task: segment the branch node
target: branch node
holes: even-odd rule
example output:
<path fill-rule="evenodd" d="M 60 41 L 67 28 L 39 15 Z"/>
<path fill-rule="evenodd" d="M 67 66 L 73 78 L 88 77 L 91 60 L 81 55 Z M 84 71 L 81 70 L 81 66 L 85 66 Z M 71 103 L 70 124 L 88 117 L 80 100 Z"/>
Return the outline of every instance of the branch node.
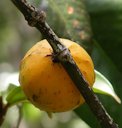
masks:
<path fill-rule="evenodd" d="M 67 62 L 72 59 L 70 59 L 71 56 L 69 56 L 69 53 L 70 53 L 69 49 L 66 48 L 62 48 L 62 50 L 60 52 L 57 53 L 53 53 L 53 62 L 57 63 L 56 62 L 61 62 L 62 60 L 63 62 Z M 72 63 L 72 61 L 70 63 Z M 58 44 L 59 45 L 59 44 Z M 60 47 L 60 46 L 59 47 Z"/>
<path fill-rule="evenodd" d="M 31 13 L 31 17 L 27 16 L 25 16 L 25 18 L 28 22 L 29 25 L 33 27 L 36 26 L 37 23 L 40 22 L 42 23 L 45 22 L 46 17 L 46 13 L 43 11 L 36 10 L 38 11 L 34 11 Z"/>

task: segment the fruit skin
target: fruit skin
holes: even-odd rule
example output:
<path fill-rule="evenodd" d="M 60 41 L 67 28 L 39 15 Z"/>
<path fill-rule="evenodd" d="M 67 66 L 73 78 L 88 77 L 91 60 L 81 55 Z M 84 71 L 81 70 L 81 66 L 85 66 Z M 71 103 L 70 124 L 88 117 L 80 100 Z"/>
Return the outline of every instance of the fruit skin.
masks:
<path fill-rule="evenodd" d="M 74 109 L 75 108 L 84 103 L 84 99 L 83 98 L 78 90 L 65 70 L 60 63 L 54 63 L 52 60 L 52 49 L 48 42 L 46 40 L 42 40 L 36 44 L 28 51 L 23 59 L 22 59 L 20 67 L 19 81 L 22 88 L 25 94 L 32 104 L 33 104 L 40 109 L 49 112 L 62 112 Z M 85 78 L 91 87 L 92 87 L 93 84 L 95 79 L 94 68 L 93 63 L 90 57 L 86 51 L 79 45 L 74 42 L 71 41 L 66 39 L 60 39 L 63 44 L 70 50 L 72 56 L 79 68 Z"/>

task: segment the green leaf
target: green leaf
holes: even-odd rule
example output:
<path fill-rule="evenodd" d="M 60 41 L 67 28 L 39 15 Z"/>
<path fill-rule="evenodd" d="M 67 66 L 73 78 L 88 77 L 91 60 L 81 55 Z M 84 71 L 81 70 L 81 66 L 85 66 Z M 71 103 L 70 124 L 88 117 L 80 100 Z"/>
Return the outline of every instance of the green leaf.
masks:
<path fill-rule="evenodd" d="M 40 120 L 40 119 L 42 115 L 42 111 L 39 110 L 41 109 L 39 109 L 29 102 L 24 102 L 22 108 L 23 113 L 23 117 L 28 121 L 32 121 L 30 122 L 35 121 Z"/>
<path fill-rule="evenodd" d="M 10 91 L 9 91 L 7 96 L 6 99 L 9 105 L 11 106 L 23 101 L 27 100 L 27 99 L 24 94 L 20 86 L 10 85 L 9 89 L 10 88 L 11 88 Z"/>
<path fill-rule="evenodd" d="M 86 0 L 87 2 L 89 12 L 91 20 L 91 24 L 93 31 L 94 35 L 94 39 L 95 39 L 97 44 L 94 49 L 92 57 L 94 61 L 95 67 L 95 69 L 99 70 L 102 73 L 108 78 L 114 86 L 113 86 L 120 98 L 122 97 L 122 87 L 121 89 L 122 81 L 122 36 L 122 17 L 121 19 L 122 13 L 122 0 L 91 0 L 93 1 Z M 114 102 L 111 98 L 103 96 L 100 96 L 100 98 L 102 102 L 103 103 L 110 114 L 116 121 L 118 123 L 119 127 L 122 127 L 121 114 L 122 116 L 122 105 L 119 105 Z"/>
<path fill-rule="evenodd" d="M 96 41 L 94 44 L 94 49 L 92 54 L 92 58 L 94 62 L 95 68 L 95 69 L 99 71 L 103 74 L 108 78 L 109 78 L 109 82 L 110 80 L 113 86 L 120 98 L 122 97 L 122 92 L 121 94 L 122 90 L 121 86 L 122 84 L 122 76 L 120 72 L 120 70 L 118 70 L 115 64 L 109 57 L 99 44 Z M 121 128 L 122 125 L 121 118 L 120 118 L 122 114 L 122 104 L 120 105 L 116 104 L 114 100 L 110 97 L 109 96 L 99 95 L 99 97 L 102 103 L 110 114 L 116 121 Z"/>
<path fill-rule="evenodd" d="M 96 78 L 95 82 L 93 86 L 93 88 L 94 92 L 104 94 L 105 94 L 112 96 L 120 105 L 121 101 L 119 97 L 118 97 L 113 88 L 111 84 L 107 79 L 108 78 L 106 78 L 99 72 L 95 70 Z"/>
<path fill-rule="evenodd" d="M 91 2 L 88 0 L 87 0 L 87 4 L 91 20 L 91 25 L 93 30 L 94 36 L 95 39 L 106 53 L 108 55 L 109 59 L 111 59 L 118 69 L 122 76 L 122 54 L 121 56 L 122 50 L 122 35 L 121 37 L 122 31 L 122 17 L 121 19 L 122 13 L 122 0 L 92 0 Z"/>
<path fill-rule="evenodd" d="M 86 10 L 85 5 L 83 0 L 71 1 L 73 0 L 66 0 L 68 1 L 63 0 L 59 1 L 60 0 L 48 0 L 49 3 L 49 7 L 47 11 L 48 16 L 47 19 L 50 25 L 53 29 L 59 36 L 59 37 L 68 38 L 72 40 L 77 41 L 78 43 L 83 45 L 87 51 L 90 51 L 92 43 L 90 39 L 92 34 L 89 21 L 89 17 Z"/>
<path fill-rule="evenodd" d="M 81 106 L 74 110 L 76 114 L 90 126 L 90 128 L 101 128 L 99 123 L 97 119 L 95 117 L 91 110 L 89 108 L 87 104 L 86 103 L 82 105 Z"/>

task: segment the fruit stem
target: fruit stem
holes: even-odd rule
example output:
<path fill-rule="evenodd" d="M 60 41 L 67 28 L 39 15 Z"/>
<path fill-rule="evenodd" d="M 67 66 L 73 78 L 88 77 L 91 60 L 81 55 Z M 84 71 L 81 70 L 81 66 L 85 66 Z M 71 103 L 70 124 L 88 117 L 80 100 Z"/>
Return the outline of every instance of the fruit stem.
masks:
<path fill-rule="evenodd" d="M 84 98 L 91 110 L 97 118 L 102 128 L 118 128 L 118 126 L 108 114 L 96 95 L 94 94 L 93 90 L 89 87 L 87 82 L 84 78 L 78 67 L 74 61 L 71 55 L 69 50 L 63 45 L 61 43 L 58 37 L 53 31 L 50 27 L 46 22 L 45 20 L 46 16 L 44 12 L 43 11 L 39 11 L 33 6 L 29 4 L 28 4 L 26 0 L 11 0 L 15 5 L 23 14 L 29 25 L 38 29 L 47 40 L 51 46 L 54 52 L 57 61 L 58 60 L 60 62 L 67 72 L 73 81 L 80 92 Z"/>

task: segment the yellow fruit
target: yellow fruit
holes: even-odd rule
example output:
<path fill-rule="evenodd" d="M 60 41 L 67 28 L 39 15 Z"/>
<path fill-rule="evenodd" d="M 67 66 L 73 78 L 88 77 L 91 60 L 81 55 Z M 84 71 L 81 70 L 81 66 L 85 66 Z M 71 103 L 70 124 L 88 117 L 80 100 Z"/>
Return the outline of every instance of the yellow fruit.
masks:
<path fill-rule="evenodd" d="M 25 56 L 21 62 L 19 80 L 23 90 L 29 100 L 37 107 L 42 110 L 49 112 L 62 112 L 74 109 L 75 108 L 84 103 L 84 100 L 80 93 L 72 81 L 69 76 L 60 63 L 54 63 L 52 60 L 52 49 L 48 42 L 46 40 L 42 40 L 36 44 L 27 52 Z M 73 58 L 91 87 L 93 84 L 95 79 L 93 62 L 92 61 L 90 57 L 84 49 L 79 45 L 74 42 L 71 41 L 66 39 L 60 39 L 63 44 L 69 49 Z"/>

